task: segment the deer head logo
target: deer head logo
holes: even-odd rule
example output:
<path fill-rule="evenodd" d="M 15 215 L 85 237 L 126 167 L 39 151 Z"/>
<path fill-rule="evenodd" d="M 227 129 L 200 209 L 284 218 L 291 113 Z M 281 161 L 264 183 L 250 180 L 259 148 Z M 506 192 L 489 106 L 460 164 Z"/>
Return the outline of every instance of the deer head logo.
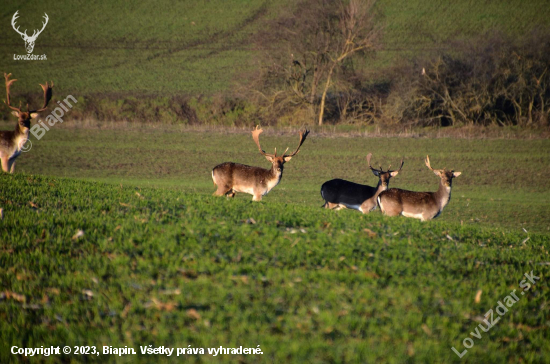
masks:
<path fill-rule="evenodd" d="M 28 54 L 32 53 L 34 48 L 36 39 L 41 33 L 47 25 L 49 19 L 47 14 L 44 15 L 45 22 L 43 22 L 43 26 L 40 31 L 34 30 L 33 35 L 28 37 L 26 29 L 24 32 L 19 31 L 19 27 L 16 28 L 16 20 L 19 16 L 18 15 L 18 10 L 17 12 L 13 15 L 11 23 L 13 28 L 17 33 L 21 35 L 21 36 L 25 42 L 25 47 Z"/>

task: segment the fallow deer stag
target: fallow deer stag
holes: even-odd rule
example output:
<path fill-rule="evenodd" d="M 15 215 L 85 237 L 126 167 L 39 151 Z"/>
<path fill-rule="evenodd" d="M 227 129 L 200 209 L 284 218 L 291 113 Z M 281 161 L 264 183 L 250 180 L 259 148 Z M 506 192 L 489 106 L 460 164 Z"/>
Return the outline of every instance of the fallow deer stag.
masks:
<path fill-rule="evenodd" d="M 402 215 L 406 217 L 418 218 L 422 221 L 430 220 L 440 215 L 444 208 L 450 202 L 452 183 L 453 179 L 462 174 L 459 172 L 449 171 L 445 169 L 433 169 L 430 164 L 429 156 L 428 155 L 425 162 L 427 167 L 435 173 L 441 179 L 438 192 L 415 192 L 393 188 L 383 192 L 378 197 L 378 204 L 383 214 L 390 216 L 395 216 Z"/>
<path fill-rule="evenodd" d="M 252 137 L 260 152 L 266 159 L 272 163 L 271 169 L 267 169 L 230 162 L 223 163 L 215 167 L 212 171 L 212 178 L 215 185 L 217 185 L 217 190 L 214 195 L 221 196 L 226 195 L 234 198 L 236 191 L 253 195 L 253 201 L 261 201 L 262 197 L 271 191 L 280 181 L 282 177 L 284 165 L 287 162 L 300 151 L 300 148 L 310 131 L 306 130 L 300 132 L 300 140 L 297 149 L 291 154 L 286 154 L 288 147 L 283 154 L 277 157 L 277 151 L 275 147 L 275 154 L 268 154 L 261 148 L 259 140 L 259 135 L 264 131 L 257 126 L 252 132 Z"/>
<path fill-rule="evenodd" d="M 399 170 L 394 171 L 390 170 L 391 164 L 385 173 L 380 165 L 380 169 L 374 169 L 371 165 L 372 152 L 367 155 L 367 160 L 369 167 L 375 176 L 379 177 L 377 188 L 340 179 L 335 179 L 325 182 L 321 188 L 321 194 L 326 203 L 322 207 L 338 210 L 345 208 L 354 209 L 366 214 L 375 209 L 377 205 L 376 199 L 381 192 L 387 190 L 391 178 L 396 176 L 401 170 L 404 163 L 402 158 Z"/>
<path fill-rule="evenodd" d="M 3 171 L 13 173 L 15 166 L 15 160 L 21 153 L 24 145 L 27 141 L 30 128 L 31 119 L 37 118 L 39 112 L 46 110 L 48 104 L 52 96 L 53 81 L 51 84 L 40 85 L 44 93 L 44 103 L 42 108 L 35 110 L 29 110 L 29 106 L 27 103 L 27 111 L 23 112 L 20 107 L 18 108 L 11 105 L 10 100 L 10 87 L 17 79 L 9 79 L 11 75 L 5 73 L 6 89 L 7 97 L 6 102 L 7 106 L 13 110 L 12 114 L 18 118 L 18 122 L 14 131 L 0 131 L 0 158 Z"/>

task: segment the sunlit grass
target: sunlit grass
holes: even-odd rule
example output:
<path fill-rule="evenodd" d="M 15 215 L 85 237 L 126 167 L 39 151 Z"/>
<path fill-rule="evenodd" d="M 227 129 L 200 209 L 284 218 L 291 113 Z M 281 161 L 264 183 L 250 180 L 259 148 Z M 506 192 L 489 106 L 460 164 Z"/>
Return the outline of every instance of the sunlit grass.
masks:
<path fill-rule="evenodd" d="M 21 359 L 10 354 L 10 347 L 71 346 L 80 345 L 134 347 L 139 354 L 139 345 L 178 347 L 262 347 L 263 356 L 186 356 L 185 361 L 318 363 L 335 362 L 446 362 L 459 361 L 450 346 L 461 348 L 461 342 L 477 324 L 476 320 L 513 289 L 518 289 L 524 273 L 532 270 L 542 278 L 487 335 L 476 341 L 467 358 L 487 363 L 516 362 L 540 363 L 548 358 L 548 325 L 545 315 L 549 240 L 547 235 L 510 233 L 455 222 L 435 221 L 424 223 L 415 220 L 385 218 L 379 214 L 337 213 L 306 204 L 286 203 L 270 195 L 261 204 L 242 199 L 231 200 L 170 189 L 138 188 L 24 174 L 1 175 L 3 217 L 0 223 L 0 279 L 3 295 L 0 304 L 0 359 L 4 364 Z M 101 356 L 50 356 L 51 363 L 69 360 L 97 362 L 151 362 L 151 356 Z M 530 345 L 506 345 L 513 337 Z M 177 359 L 158 356 L 154 361 L 167 362 Z M 479 289 L 483 292 L 479 304 L 473 300 Z M 28 362 L 42 362 L 43 356 L 30 357 Z"/>

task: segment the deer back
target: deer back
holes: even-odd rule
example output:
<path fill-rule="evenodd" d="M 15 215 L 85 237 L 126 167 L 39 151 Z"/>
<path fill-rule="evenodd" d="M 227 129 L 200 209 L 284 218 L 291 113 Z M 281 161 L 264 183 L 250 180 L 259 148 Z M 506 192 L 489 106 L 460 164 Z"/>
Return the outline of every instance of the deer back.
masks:
<path fill-rule="evenodd" d="M 324 183 L 321 188 L 321 194 L 324 200 L 328 202 L 339 204 L 339 203 L 353 205 L 361 205 L 366 200 L 373 197 L 376 194 L 377 188 L 348 181 L 341 179 L 334 179 Z"/>

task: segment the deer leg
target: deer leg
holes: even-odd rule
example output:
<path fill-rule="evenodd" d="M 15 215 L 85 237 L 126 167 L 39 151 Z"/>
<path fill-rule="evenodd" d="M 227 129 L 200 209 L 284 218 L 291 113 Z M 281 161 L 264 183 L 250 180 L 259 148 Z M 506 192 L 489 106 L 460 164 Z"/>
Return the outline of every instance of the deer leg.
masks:
<path fill-rule="evenodd" d="M 261 201 L 262 199 L 262 195 L 260 194 L 255 194 L 253 198 L 253 201 Z"/>
<path fill-rule="evenodd" d="M 382 206 L 383 205 L 380 205 L 382 213 L 386 216 L 393 217 L 397 216 L 402 215 L 402 211 L 397 210 L 399 209 L 392 208 L 392 206 L 390 206 L 387 208 L 383 209 Z"/>
<path fill-rule="evenodd" d="M 383 215 L 391 217 L 394 217 L 402 214 L 402 209 L 401 209 L 393 204 L 391 200 L 384 199 L 384 200 L 379 196 L 378 195 L 377 202 L 378 200 L 378 205 Z"/>
<path fill-rule="evenodd" d="M 218 185 L 218 187 L 216 191 L 215 190 L 214 195 L 219 196 L 223 196 L 227 194 L 227 193 L 231 191 L 231 187 L 227 186 Z"/>
<path fill-rule="evenodd" d="M 379 202 L 379 206 L 383 215 L 391 217 L 402 215 L 402 209 L 401 211 L 397 208 L 395 208 L 395 206 L 388 205 L 390 206 L 383 206 L 383 204 Z"/>
<path fill-rule="evenodd" d="M 13 174 L 15 169 L 15 159 L 12 159 L 8 161 L 9 167 L 8 165 L 11 174 Z"/>
<path fill-rule="evenodd" d="M 230 198 L 233 198 L 234 197 L 236 193 L 235 191 L 231 189 L 231 190 L 226 193 L 226 196 Z"/>
<path fill-rule="evenodd" d="M 363 214 L 367 214 L 371 211 L 372 211 L 376 208 L 376 204 L 371 200 L 367 200 L 360 206 L 360 210 Z"/>
<path fill-rule="evenodd" d="M 9 158 L 7 157 L 3 157 L 1 158 L 2 170 L 5 172 L 9 172 Z"/>

